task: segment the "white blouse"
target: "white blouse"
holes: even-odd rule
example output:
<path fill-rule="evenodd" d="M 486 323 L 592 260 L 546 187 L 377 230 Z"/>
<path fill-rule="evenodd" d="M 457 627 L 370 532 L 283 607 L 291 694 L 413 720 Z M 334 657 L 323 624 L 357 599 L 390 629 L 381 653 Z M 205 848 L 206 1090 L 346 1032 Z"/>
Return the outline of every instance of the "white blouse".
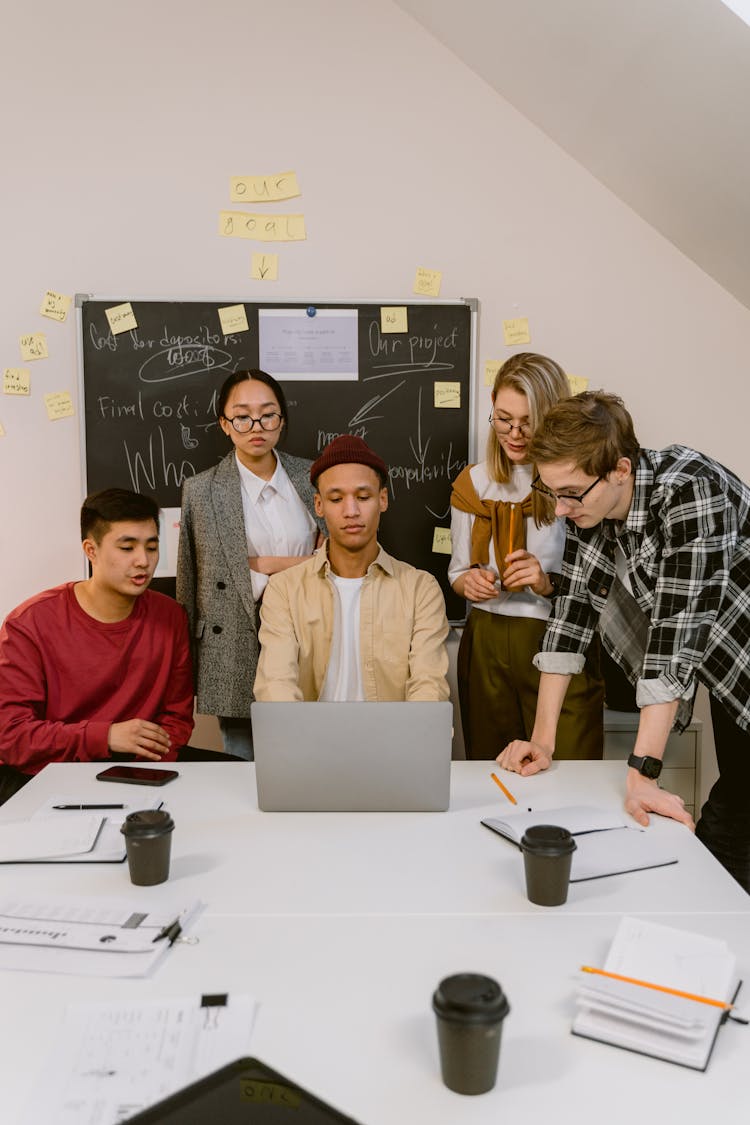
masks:
<path fill-rule="evenodd" d="M 250 471 L 237 459 L 242 489 L 242 498 L 245 532 L 249 556 L 304 556 L 312 553 L 317 535 L 317 526 L 293 486 L 281 462 L 277 456 L 275 472 L 268 482 Z M 260 600 L 269 576 L 251 570 L 252 591 L 256 601 Z"/>
<path fill-rule="evenodd" d="M 479 498 L 521 503 L 531 492 L 532 470 L 530 465 L 514 466 L 511 480 L 504 485 L 490 479 L 485 462 L 472 466 L 470 475 Z M 526 518 L 526 549 L 537 558 L 544 572 L 560 573 L 565 537 L 564 519 L 558 519 L 550 526 L 537 527 L 533 518 Z M 499 592 L 497 596 L 486 601 L 469 603 L 475 608 L 502 615 L 518 617 L 534 617 L 545 621 L 550 615 L 551 601 L 526 589 L 517 593 Z M 451 507 L 451 529 L 452 551 L 448 574 L 451 583 L 470 568 L 471 550 L 471 534 L 474 518 L 471 514 Z M 495 563 L 493 545 L 490 541 L 488 569 L 499 577 Z"/>

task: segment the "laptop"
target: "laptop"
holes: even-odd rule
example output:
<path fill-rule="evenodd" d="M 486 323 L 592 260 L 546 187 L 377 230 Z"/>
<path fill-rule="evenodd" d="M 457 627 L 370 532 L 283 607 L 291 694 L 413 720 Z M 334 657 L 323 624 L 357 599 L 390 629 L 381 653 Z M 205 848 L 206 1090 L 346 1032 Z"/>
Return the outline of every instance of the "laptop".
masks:
<path fill-rule="evenodd" d="M 452 704 L 448 702 L 255 702 L 251 709 L 259 809 L 266 811 L 445 811 L 449 805 L 452 734 Z"/>

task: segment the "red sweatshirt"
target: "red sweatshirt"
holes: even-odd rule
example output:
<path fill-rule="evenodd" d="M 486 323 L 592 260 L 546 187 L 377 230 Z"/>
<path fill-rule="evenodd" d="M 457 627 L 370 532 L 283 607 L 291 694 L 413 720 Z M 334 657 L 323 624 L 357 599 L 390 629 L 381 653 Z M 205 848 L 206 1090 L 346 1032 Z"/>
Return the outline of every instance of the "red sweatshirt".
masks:
<path fill-rule="evenodd" d="M 138 597 L 128 618 L 118 623 L 101 623 L 90 616 L 79 606 L 71 582 L 36 595 L 11 612 L 0 631 L 0 761 L 33 775 L 50 762 L 100 760 L 108 757 L 108 730 L 112 723 L 141 718 L 163 726 L 171 738 L 171 748 L 164 760 L 174 760 L 178 747 L 187 743 L 193 728 L 193 683 L 186 613 L 174 600 L 149 589 Z"/>

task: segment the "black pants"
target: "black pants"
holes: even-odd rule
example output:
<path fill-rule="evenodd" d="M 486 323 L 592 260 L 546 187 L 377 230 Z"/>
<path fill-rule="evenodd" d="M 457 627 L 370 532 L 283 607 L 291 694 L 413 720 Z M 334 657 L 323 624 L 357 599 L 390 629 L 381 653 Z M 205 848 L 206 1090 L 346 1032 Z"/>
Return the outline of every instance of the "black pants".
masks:
<path fill-rule="evenodd" d="M 0 805 L 6 801 L 22 788 L 27 782 L 31 780 L 31 776 L 23 773 L 13 767 L 5 765 L 0 765 Z"/>
<path fill-rule="evenodd" d="M 696 835 L 750 895 L 750 732 L 739 727 L 729 712 L 711 695 L 711 712 L 720 778 L 712 788 L 696 828 Z"/>

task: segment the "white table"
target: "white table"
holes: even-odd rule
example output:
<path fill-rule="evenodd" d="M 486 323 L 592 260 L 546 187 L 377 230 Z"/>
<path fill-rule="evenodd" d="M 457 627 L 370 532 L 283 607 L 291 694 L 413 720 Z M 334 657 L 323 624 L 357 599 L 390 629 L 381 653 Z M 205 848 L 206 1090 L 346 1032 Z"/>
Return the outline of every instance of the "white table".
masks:
<path fill-rule="evenodd" d="M 160 794 L 175 820 L 170 884 L 188 897 L 202 898 L 214 912 L 241 914 L 402 914 L 547 913 L 526 899 L 521 855 L 516 848 L 479 824 L 483 817 L 503 814 L 512 808 L 489 777 L 489 763 L 459 761 L 452 766 L 451 809 L 446 813 L 295 814 L 258 812 L 252 764 L 242 763 L 183 763 L 179 778 L 161 790 L 146 789 L 148 795 Z M 566 913 L 681 912 L 750 911 L 749 897 L 683 825 L 655 817 L 650 831 L 669 838 L 681 861 L 677 865 L 571 885 L 568 903 L 556 910 Z M 598 804 L 622 810 L 623 767 L 619 762 L 564 762 L 535 777 L 504 776 L 521 807 L 550 808 L 570 804 Z M 98 764 L 52 765 L 0 810 L 3 819 L 29 815 L 53 793 L 70 801 L 134 800 L 135 786 L 97 783 Z M 53 885 L 59 893 L 121 894 L 131 889 L 126 866 L 71 864 L 27 867 L 22 874 L 27 892 Z M 0 868 L 0 891 L 18 878 L 16 868 Z M 149 895 L 159 897 L 160 888 L 149 888 Z"/>
<path fill-rule="evenodd" d="M 725 938 L 738 955 L 750 990 L 750 899 L 690 834 L 674 822 L 655 821 L 652 831 L 670 836 L 681 855 L 678 865 L 572 886 L 568 904 L 551 910 L 533 906 L 525 898 L 520 853 L 479 824 L 480 818 L 510 809 L 490 779 L 488 763 L 454 763 L 451 810 L 443 814 L 270 814 L 257 811 L 252 765 L 241 763 L 184 763 L 178 779 L 160 792 L 176 821 L 169 895 L 186 900 L 200 896 L 208 905 L 194 929 L 199 945 L 176 945 L 152 979 L 125 981 L 0 972 L 2 1121 L 13 1124 L 49 1050 L 53 1049 L 65 1003 L 89 999 L 113 1001 L 217 991 L 249 992 L 262 1002 L 253 1043 L 253 1053 L 367 1125 L 488 1123 L 500 1120 L 554 1121 L 556 1125 L 621 1125 L 679 1117 L 684 1125 L 702 1124 L 721 1105 L 744 1104 L 750 1030 L 731 1024 L 722 1030 L 708 1074 L 701 1074 L 570 1036 L 575 969 L 582 963 L 601 963 L 622 913 L 647 914 L 660 922 Z M 486 972 L 500 980 L 513 1006 L 504 1031 L 499 1082 L 493 1093 L 464 1099 L 442 1087 L 430 997 L 441 977 L 464 970 Z M 622 804 L 623 767 L 620 763 L 562 763 L 537 778 L 505 777 L 521 807 L 548 808 L 571 803 Z M 166 888 L 132 888 L 124 865 L 0 866 L 0 892 L 95 894 L 159 901 Z M 0 810 L 0 820 L 27 817 L 52 794 L 74 801 L 133 800 L 133 786 L 102 785 L 93 779 L 101 765 L 52 765 Z"/>

